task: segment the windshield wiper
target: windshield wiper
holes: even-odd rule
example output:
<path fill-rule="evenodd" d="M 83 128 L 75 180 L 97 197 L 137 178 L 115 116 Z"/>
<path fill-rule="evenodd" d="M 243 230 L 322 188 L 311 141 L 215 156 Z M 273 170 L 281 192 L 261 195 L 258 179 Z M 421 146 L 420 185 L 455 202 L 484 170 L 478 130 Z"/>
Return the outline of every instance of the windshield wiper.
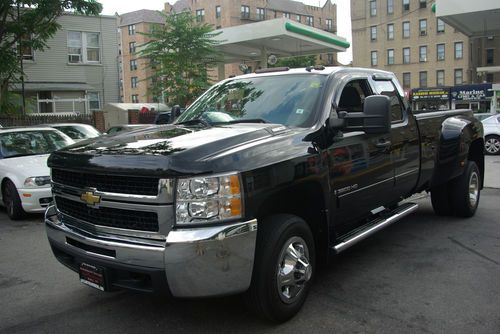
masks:
<path fill-rule="evenodd" d="M 206 127 L 211 127 L 211 124 L 208 122 L 200 118 L 196 118 L 198 119 L 192 119 L 190 120 L 177 123 L 174 124 L 179 125 L 188 125 L 186 126 L 193 125 L 198 125 L 200 124 L 205 126 Z"/>
<path fill-rule="evenodd" d="M 269 122 L 261 118 L 255 118 L 251 119 L 238 119 L 226 122 L 221 122 L 221 124 L 229 124 L 246 123 L 269 123 Z"/>

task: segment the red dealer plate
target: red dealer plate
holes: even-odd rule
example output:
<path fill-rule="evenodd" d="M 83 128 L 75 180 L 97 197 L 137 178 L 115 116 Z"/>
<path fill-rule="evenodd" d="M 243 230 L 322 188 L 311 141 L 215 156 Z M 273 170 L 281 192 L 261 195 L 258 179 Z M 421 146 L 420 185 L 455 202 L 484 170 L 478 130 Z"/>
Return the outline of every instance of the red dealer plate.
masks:
<path fill-rule="evenodd" d="M 85 284 L 100 290 L 105 291 L 104 269 L 87 263 L 81 263 L 79 269 L 80 281 Z"/>

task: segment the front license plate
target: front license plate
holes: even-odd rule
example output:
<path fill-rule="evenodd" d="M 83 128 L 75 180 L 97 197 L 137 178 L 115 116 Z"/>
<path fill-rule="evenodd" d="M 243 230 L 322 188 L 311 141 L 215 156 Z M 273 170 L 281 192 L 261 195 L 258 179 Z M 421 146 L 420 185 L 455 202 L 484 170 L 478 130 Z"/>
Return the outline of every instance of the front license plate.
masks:
<path fill-rule="evenodd" d="M 80 281 L 85 284 L 105 292 L 105 286 L 104 269 L 87 263 L 81 263 L 79 269 Z"/>

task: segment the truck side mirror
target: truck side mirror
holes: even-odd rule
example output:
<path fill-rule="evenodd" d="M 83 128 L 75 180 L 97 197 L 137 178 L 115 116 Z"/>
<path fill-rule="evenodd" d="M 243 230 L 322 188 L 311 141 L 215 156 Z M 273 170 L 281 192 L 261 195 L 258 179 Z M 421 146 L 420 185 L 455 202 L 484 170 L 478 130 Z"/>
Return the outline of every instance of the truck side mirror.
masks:
<path fill-rule="evenodd" d="M 365 98 L 363 110 L 364 120 L 363 125 L 363 129 L 366 133 L 371 134 L 378 134 L 389 133 L 391 124 L 390 115 L 390 107 L 391 101 L 389 97 L 384 95 L 373 95 Z"/>

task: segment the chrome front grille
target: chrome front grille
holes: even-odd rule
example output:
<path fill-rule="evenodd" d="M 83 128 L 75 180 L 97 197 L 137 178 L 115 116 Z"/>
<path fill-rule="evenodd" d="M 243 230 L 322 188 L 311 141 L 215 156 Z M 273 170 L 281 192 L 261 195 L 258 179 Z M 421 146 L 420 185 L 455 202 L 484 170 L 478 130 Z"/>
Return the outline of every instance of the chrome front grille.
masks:
<path fill-rule="evenodd" d="M 149 195 L 135 193 L 122 193 L 129 187 L 141 179 L 149 179 L 145 177 L 134 177 L 134 181 L 130 182 L 130 178 L 123 179 L 123 176 L 107 175 L 108 180 L 104 181 L 102 177 L 97 177 L 89 173 L 82 173 L 57 169 L 52 169 L 52 190 L 55 203 L 63 223 L 74 228 L 91 234 L 98 237 L 109 238 L 117 237 L 138 238 L 135 240 L 164 240 L 174 223 L 173 190 L 174 180 L 155 178 L 154 187 L 156 192 L 153 196 L 150 191 Z M 144 181 L 147 186 L 151 191 L 153 182 Z M 123 181 L 128 185 L 119 185 Z M 82 179 L 81 175 L 86 175 Z"/>
<path fill-rule="evenodd" d="M 156 196 L 159 190 L 159 177 L 124 176 L 118 175 L 100 174 L 81 172 L 77 172 L 58 169 L 52 169 L 52 181 L 58 183 L 77 188 L 95 188 L 103 192 Z"/>
<path fill-rule="evenodd" d="M 55 196 L 55 202 L 58 209 L 61 213 L 86 222 L 92 222 L 94 225 L 141 231 L 154 232 L 159 232 L 158 216 L 156 212 L 135 211 L 104 207 L 97 208 L 89 207 L 84 203 L 77 202 L 60 196 Z"/>

